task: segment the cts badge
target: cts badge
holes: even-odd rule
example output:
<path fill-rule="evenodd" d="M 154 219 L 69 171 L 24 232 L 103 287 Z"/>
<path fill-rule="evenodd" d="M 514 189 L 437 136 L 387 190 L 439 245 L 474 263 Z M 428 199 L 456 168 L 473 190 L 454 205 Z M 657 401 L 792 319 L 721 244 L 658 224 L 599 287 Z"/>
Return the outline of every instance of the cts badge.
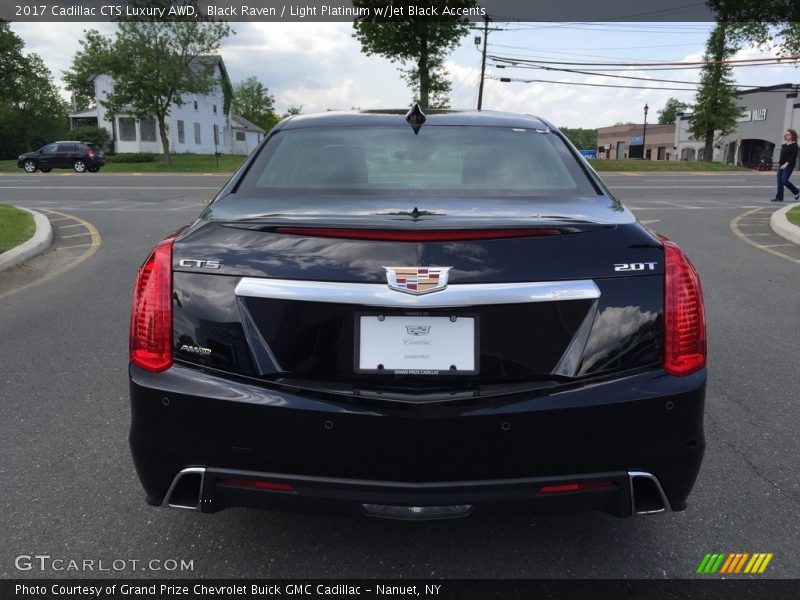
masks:
<path fill-rule="evenodd" d="M 420 295 L 442 290 L 447 287 L 449 269 L 453 267 L 384 267 L 387 273 L 387 282 L 390 289 L 414 295 Z"/>
<path fill-rule="evenodd" d="M 220 262 L 217 260 L 204 260 L 186 259 L 182 259 L 178 262 L 181 267 L 199 268 L 220 269 Z"/>

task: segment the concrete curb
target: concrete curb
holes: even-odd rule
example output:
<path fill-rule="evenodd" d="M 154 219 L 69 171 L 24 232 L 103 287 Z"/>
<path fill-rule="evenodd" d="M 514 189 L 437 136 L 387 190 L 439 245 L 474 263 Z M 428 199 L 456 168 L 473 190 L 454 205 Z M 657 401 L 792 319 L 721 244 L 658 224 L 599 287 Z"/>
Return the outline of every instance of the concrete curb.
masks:
<path fill-rule="evenodd" d="M 20 207 L 15 207 L 28 212 L 34 217 L 36 229 L 34 235 L 28 240 L 20 245 L 0 254 L 0 271 L 7 269 L 45 251 L 50 245 L 52 241 L 52 228 L 49 220 L 43 214 Z"/>
<path fill-rule="evenodd" d="M 780 236 L 796 244 L 800 245 L 800 227 L 796 226 L 789 222 L 786 216 L 787 212 L 799 204 L 793 203 L 773 213 L 770 220 L 770 225 L 774 232 Z"/>

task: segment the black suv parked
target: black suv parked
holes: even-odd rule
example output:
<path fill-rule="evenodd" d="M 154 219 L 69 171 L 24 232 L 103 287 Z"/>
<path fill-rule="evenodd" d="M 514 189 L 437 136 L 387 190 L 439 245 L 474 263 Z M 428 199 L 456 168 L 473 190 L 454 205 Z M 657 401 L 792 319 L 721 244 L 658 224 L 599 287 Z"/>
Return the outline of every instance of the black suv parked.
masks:
<path fill-rule="evenodd" d="M 102 150 L 96 145 L 77 141 L 58 141 L 46 145 L 36 151 L 20 155 L 18 159 L 18 166 L 30 174 L 39 170 L 43 172 L 49 172 L 54 168 L 73 168 L 77 173 L 90 172 L 97 172 L 105 163 L 105 156 Z"/>

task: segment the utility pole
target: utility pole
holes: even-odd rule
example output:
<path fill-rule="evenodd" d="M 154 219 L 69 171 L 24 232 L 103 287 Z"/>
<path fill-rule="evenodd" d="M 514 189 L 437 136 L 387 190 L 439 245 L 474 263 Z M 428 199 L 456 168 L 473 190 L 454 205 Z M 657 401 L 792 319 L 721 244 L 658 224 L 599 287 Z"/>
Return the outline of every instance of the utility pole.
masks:
<path fill-rule="evenodd" d="M 488 15 L 484 15 L 483 43 L 482 56 L 482 62 L 477 109 L 479 112 L 482 108 L 482 103 L 484 83 L 487 48 L 488 29 L 489 19 Z"/>

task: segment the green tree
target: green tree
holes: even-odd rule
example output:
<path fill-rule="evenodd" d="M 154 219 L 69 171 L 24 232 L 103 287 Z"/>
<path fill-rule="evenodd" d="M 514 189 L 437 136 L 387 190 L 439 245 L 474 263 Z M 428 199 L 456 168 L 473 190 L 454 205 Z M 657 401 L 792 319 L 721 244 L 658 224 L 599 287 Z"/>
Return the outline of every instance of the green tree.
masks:
<path fill-rule="evenodd" d="M 13 96 L 5 100 L 0 111 L 0 120 L 3 136 L 9 145 L 3 150 L 7 153 L 14 147 L 28 151 L 45 143 L 62 137 L 67 130 L 67 104 L 61 97 L 53 81 L 51 73 L 39 56 L 32 53 L 23 57 L 22 72 L 6 82 L 13 90 Z"/>
<path fill-rule="evenodd" d="M 25 61 L 22 52 L 25 43 L 10 28 L 9 23 L 0 20 L 0 81 L 4 82 L 0 86 L 0 101 L 13 97 L 15 93 L 14 85 L 18 78 L 25 71 Z"/>
<path fill-rule="evenodd" d="M 800 5 L 794 0 L 760 0 L 756 2 L 749 0 L 707 0 L 707 4 L 716 12 L 718 19 L 736 27 L 742 35 L 742 39 L 773 50 L 780 56 L 790 56 L 800 54 Z"/>
<path fill-rule="evenodd" d="M 274 97 L 270 95 L 267 88 L 253 76 L 235 85 L 231 107 L 233 112 L 243 117 L 267 131 L 271 130 L 280 120 L 274 109 Z"/>
<path fill-rule="evenodd" d="M 215 52 L 232 30 L 227 24 L 209 21 L 130 21 L 119 23 L 114 43 L 111 75 L 114 80 L 114 89 L 108 98 L 107 108 L 114 114 L 125 108 L 138 119 L 156 117 L 166 166 L 172 165 L 167 127 L 167 120 L 172 104 L 181 105 L 183 94 L 206 94 L 211 92 L 216 81 L 214 73 L 217 61 L 205 59 L 205 55 Z"/>
<path fill-rule="evenodd" d="M 363 50 L 368 56 L 379 55 L 401 64 L 404 77 L 415 91 L 418 101 L 423 108 L 439 108 L 446 107 L 451 86 L 444 68 L 445 57 L 469 30 L 468 20 L 463 17 L 443 17 L 444 8 L 455 9 L 467 9 L 476 7 L 476 0 L 416 0 L 407 6 L 437 9 L 439 16 L 406 16 L 395 19 L 387 19 L 376 14 L 375 7 L 383 9 L 392 5 L 391 0 L 353 0 L 354 7 L 370 9 L 369 16 L 357 18 L 354 23 L 355 37 L 360 41 Z"/>
<path fill-rule="evenodd" d="M 571 128 L 561 127 L 560 130 L 577 149 L 597 149 L 597 129 Z"/>
<path fill-rule="evenodd" d="M 88 80 L 96 75 L 99 67 L 114 79 L 114 89 L 103 103 L 112 115 L 124 110 L 139 120 L 153 118 L 157 121 L 165 164 L 170 167 L 172 163 L 167 126 L 171 105 L 181 105 L 185 94 L 208 94 L 219 80 L 214 75 L 218 62 L 215 57 L 206 56 L 219 49 L 221 42 L 233 31 L 227 24 L 208 20 L 177 17 L 173 20 L 144 18 L 119 22 L 113 39 L 106 42 L 93 30 L 87 31 L 82 48 L 73 60 L 73 64 L 67 76 L 70 89 L 81 97 L 86 97 L 89 89 Z M 224 77 L 222 83 L 225 100 L 224 112 L 228 112 L 232 92 Z M 169 0 L 150 0 L 146 5 L 169 8 L 171 4 Z M 99 56 L 92 56 L 91 51 L 96 51 Z"/>
<path fill-rule="evenodd" d="M 658 123 L 664 125 L 669 124 L 673 124 L 680 113 L 687 111 L 691 108 L 690 104 L 671 97 L 666 102 L 664 108 L 658 111 Z"/>
<path fill-rule="evenodd" d="M 700 85 L 695 101 L 692 118 L 689 128 L 690 133 L 695 139 L 704 141 L 704 161 L 709 162 L 713 161 L 713 150 L 715 135 L 725 136 L 734 131 L 736 127 L 736 120 L 743 110 L 736 102 L 736 90 L 730 65 L 724 62 L 732 57 L 739 48 L 730 42 L 728 37 L 731 26 L 724 21 L 718 23 L 710 35 L 704 57 L 705 63 L 701 71 Z"/>
<path fill-rule="evenodd" d="M 94 81 L 95 76 L 102 74 L 109 74 L 113 65 L 112 39 L 101 34 L 96 29 L 84 30 L 84 39 L 79 41 L 81 48 L 72 59 L 71 67 L 64 74 L 63 79 L 66 89 L 72 92 L 73 106 L 75 110 L 83 110 L 96 104 Z"/>

